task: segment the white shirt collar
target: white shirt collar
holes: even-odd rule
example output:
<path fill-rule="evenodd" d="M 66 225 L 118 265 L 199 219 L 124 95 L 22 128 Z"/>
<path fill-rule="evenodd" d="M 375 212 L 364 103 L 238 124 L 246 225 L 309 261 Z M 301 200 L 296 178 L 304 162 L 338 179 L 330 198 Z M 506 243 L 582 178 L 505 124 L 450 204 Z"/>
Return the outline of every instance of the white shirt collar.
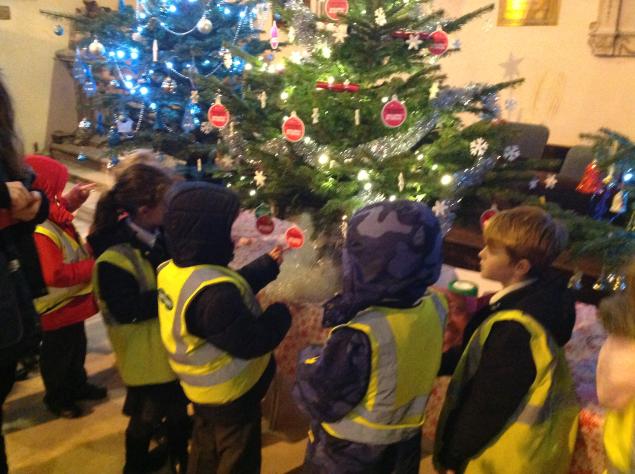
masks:
<path fill-rule="evenodd" d="M 126 223 L 133 232 L 138 240 L 146 245 L 151 248 L 153 248 L 156 242 L 157 237 L 157 233 L 150 232 L 132 221 L 131 219 L 127 218 Z"/>
<path fill-rule="evenodd" d="M 503 297 L 512 292 L 525 287 L 531 284 L 536 281 L 536 278 L 529 278 L 531 279 L 524 280 L 520 282 L 510 285 L 500 290 L 493 295 L 488 303 L 492 304 L 498 301 Z"/>

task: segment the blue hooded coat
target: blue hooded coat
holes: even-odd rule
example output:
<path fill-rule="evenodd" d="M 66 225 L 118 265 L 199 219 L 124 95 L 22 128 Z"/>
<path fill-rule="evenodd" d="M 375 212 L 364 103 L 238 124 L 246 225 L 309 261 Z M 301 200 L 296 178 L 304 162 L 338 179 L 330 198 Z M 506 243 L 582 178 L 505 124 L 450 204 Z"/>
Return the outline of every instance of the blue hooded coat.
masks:
<path fill-rule="evenodd" d="M 329 327 L 347 323 L 361 311 L 371 306 L 405 308 L 414 306 L 439 277 L 442 262 L 441 253 L 442 237 L 437 219 L 425 204 L 407 201 L 377 203 L 366 207 L 355 214 L 350 221 L 343 253 L 343 291 L 325 304 L 323 325 Z M 420 452 L 420 436 L 390 445 L 373 445 L 356 443 L 332 437 L 322 429 L 321 422 L 334 422 L 340 420 L 361 402 L 366 393 L 370 377 L 371 353 L 370 342 L 365 334 L 352 328 L 343 328 L 332 334 L 324 348 L 308 347 L 300 355 L 300 361 L 319 356 L 315 364 L 299 364 L 294 396 L 300 407 L 310 415 L 313 438 L 309 443 L 304 467 L 305 472 L 326 473 L 365 473 L 418 472 Z"/>

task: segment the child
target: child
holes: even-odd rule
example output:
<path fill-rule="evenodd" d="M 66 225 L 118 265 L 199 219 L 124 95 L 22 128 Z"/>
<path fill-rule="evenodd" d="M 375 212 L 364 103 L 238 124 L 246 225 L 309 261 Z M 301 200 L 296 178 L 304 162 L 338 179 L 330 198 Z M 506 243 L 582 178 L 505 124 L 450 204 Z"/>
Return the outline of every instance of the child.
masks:
<path fill-rule="evenodd" d="M 597 370 L 597 392 L 600 403 L 609 409 L 604 426 L 604 444 L 607 457 L 609 473 L 631 473 L 635 471 L 635 446 L 633 441 L 635 434 L 635 379 L 633 375 L 635 367 L 635 260 L 627 268 L 627 287 L 626 291 L 606 299 L 600 304 L 599 313 L 605 328 L 608 333 L 608 337 L 600 352 Z"/>
<path fill-rule="evenodd" d="M 480 253 L 481 276 L 501 282 L 503 289 L 492 297 L 488 307 L 476 314 L 466 330 L 466 338 L 470 338 L 450 384 L 436 434 L 434 464 L 442 472 L 486 472 L 511 474 L 544 473 L 556 474 L 568 472 L 577 432 L 577 408 L 571 378 L 562 347 L 570 338 L 575 318 L 573 303 L 564 286 L 547 282 L 543 274 L 566 245 L 566 231 L 540 208 L 524 206 L 501 212 L 491 219 L 484 231 L 485 247 Z"/>
<path fill-rule="evenodd" d="M 343 473 L 418 473 L 424 409 L 440 364 L 447 305 L 439 295 L 426 289 L 439 278 L 441 266 L 441 235 L 438 221 L 424 204 L 406 201 L 375 203 L 357 212 L 350 221 L 343 252 L 343 292 L 325 304 L 323 326 L 334 326 L 324 349 L 310 347 L 302 351 L 294 394 L 299 405 L 313 417 L 304 467 L 305 472 L 330 474 Z"/>
<path fill-rule="evenodd" d="M 34 299 L 35 306 L 41 317 L 43 333 L 40 360 L 40 369 L 46 392 L 44 401 L 48 409 L 56 415 L 67 418 L 74 418 L 82 415 L 82 410 L 75 402 L 82 399 L 95 400 L 106 398 L 107 393 L 105 388 L 88 383 L 84 367 L 87 345 L 84 321 L 98 312 L 92 293 L 91 277 L 94 261 L 82 245 L 81 240 L 73 224 L 74 215 L 70 213 L 84 204 L 93 185 L 76 185 L 68 195 L 62 195 L 68 179 L 68 171 L 64 165 L 46 156 L 30 155 L 25 160 L 37 174 L 33 186 L 46 194 L 50 203 L 48 219 L 36 227 L 35 239 L 44 278 L 50 294 Z"/>
<path fill-rule="evenodd" d="M 260 472 L 261 424 L 260 403 L 274 375 L 275 365 L 271 352 L 280 343 L 290 326 L 290 315 L 286 306 L 277 302 L 262 312 L 254 295 L 277 276 L 282 258 L 281 249 L 277 248 L 236 272 L 227 267 L 233 256 L 234 245 L 231 238 L 231 227 L 239 212 L 239 202 L 236 196 L 225 188 L 210 184 L 189 182 L 177 184 L 171 193 L 164 221 L 167 246 L 172 259 L 160 268 L 158 276 L 161 335 L 173 367 L 187 396 L 194 404 L 194 428 L 188 473 L 250 474 Z"/>
<path fill-rule="evenodd" d="M 160 450 L 149 453 L 149 446 L 157 425 L 166 417 L 169 454 L 173 466 L 184 474 L 187 464 L 187 445 L 189 434 L 189 420 L 187 414 L 187 401 L 169 364 L 160 337 L 157 302 L 156 267 L 167 258 L 159 231 L 165 210 L 164 197 L 172 183 L 170 177 L 158 167 L 141 163 L 136 163 L 127 167 L 119 176 L 113 188 L 102 196 L 97 206 L 93 232 L 88 238 L 97 258 L 94 280 L 95 291 L 115 354 L 118 370 L 128 390 L 123 412 L 130 417 L 126 433 L 126 459 L 124 473 L 150 472 L 159 468 L 165 461 L 165 453 Z"/>

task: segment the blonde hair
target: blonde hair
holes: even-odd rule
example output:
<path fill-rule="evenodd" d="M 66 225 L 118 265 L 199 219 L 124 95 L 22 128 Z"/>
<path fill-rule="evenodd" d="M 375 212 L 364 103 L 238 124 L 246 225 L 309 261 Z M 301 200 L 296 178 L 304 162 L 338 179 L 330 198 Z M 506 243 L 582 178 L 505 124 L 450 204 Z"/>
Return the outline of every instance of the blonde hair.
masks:
<path fill-rule="evenodd" d="M 508 210 L 502 211 L 489 220 L 484 230 L 484 237 L 486 245 L 493 247 L 503 247 L 513 262 L 523 259 L 528 260 L 531 266 L 530 275 L 536 276 L 546 270 L 566 247 L 568 239 L 568 233 L 564 227 L 541 208 L 533 206 L 521 206 Z"/>
<path fill-rule="evenodd" d="M 627 289 L 624 291 L 602 300 L 599 306 L 599 316 L 606 331 L 610 334 L 635 339 L 635 259 L 625 269 Z"/>

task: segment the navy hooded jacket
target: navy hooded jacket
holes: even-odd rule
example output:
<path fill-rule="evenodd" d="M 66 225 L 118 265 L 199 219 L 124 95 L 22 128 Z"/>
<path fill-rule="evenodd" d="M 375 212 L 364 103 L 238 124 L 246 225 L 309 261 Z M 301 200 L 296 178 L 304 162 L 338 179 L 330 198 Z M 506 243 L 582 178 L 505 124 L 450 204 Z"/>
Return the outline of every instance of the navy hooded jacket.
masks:
<path fill-rule="evenodd" d="M 224 188 L 210 184 L 189 182 L 176 185 L 168 197 L 168 207 L 164 220 L 165 237 L 168 251 L 177 266 L 184 267 L 205 264 L 227 266 L 232 259 L 234 247 L 231 237 L 231 227 L 239 212 L 239 201 L 235 194 Z M 235 357 L 245 359 L 256 358 L 272 351 L 279 345 L 290 327 L 290 313 L 284 304 L 276 303 L 266 308 L 261 316 L 256 318 L 245 305 L 237 287 L 229 283 L 221 283 L 208 287 L 199 293 L 190 304 L 185 316 L 188 332 L 205 340 Z M 207 406 L 215 417 L 232 419 L 257 410 L 275 372 L 275 363 L 273 357 L 268 367 L 254 387 L 239 399 L 222 406 Z M 277 277 L 279 270 L 277 263 L 268 255 L 264 255 L 237 271 L 247 280 L 255 294 Z"/>

